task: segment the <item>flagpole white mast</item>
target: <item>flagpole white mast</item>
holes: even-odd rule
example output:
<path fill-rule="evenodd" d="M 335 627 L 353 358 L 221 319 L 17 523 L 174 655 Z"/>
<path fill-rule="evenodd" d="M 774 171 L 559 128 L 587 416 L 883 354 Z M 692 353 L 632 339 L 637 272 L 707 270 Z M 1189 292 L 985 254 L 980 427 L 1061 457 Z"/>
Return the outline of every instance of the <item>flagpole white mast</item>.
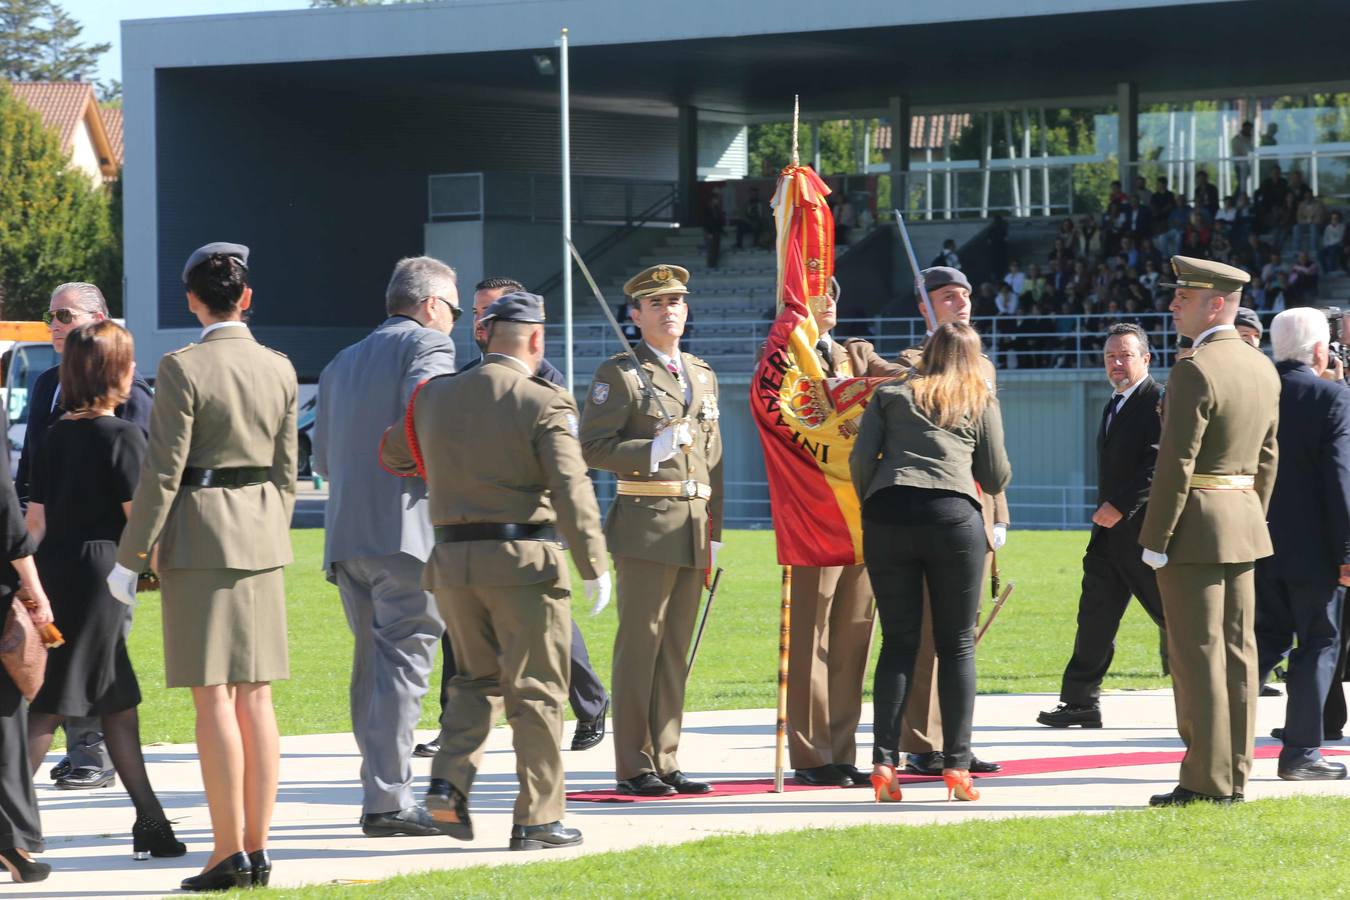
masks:
<path fill-rule="evenodd" d="M 570 145 L 570 99 L 568 29 L 563 26 L 560 37 L 560 104 L 561 142 L 561 188 L 563 276 L 562 280 L 564 320 L 564 367 L 566 386 L 569 393 L 574 392 L 573 309 L 572 271 L 570 247 L 572 234 Z"/>

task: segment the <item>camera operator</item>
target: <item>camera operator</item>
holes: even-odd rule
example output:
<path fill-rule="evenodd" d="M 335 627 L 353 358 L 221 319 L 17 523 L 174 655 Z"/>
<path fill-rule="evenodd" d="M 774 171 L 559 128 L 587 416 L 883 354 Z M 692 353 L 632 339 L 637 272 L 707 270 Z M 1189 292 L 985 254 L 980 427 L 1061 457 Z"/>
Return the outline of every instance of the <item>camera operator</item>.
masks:
<path fill-rule="evenodd" d="M 1334 307 L 1329 307 L 1325 311 L 1327 317 L 1330 335 L 1328 367 L 1321 377 L 1332 381 L 1346 382 L 1347 360 L 1350 354 L 1350 312 Z"/>
<path fill-rule="evenodd" d="M 1286 717 L 1277 774 L 1284 780 L 1326 780 L 1346 778 L 1346 766 L 1323 759 L 1319 749 L 1323 739 L 1323 711 L 1335 674 L 1341 649 L 1340 630 L 1346 585 L 1350 585 L 1350 389 L 1318 377 L 1326 370 L 1330 354 L 1325 314 L 1307 307 L 1287 310 L 1274 317 L 1270 334 L 1281 385 L 1278 434 L 1280 464 L 1267 514 L 1274 554 L 1256 562 L 1257 591 L 1255 625 L 1259 672 L 1263 675 L 1297 642 L 1289 657 Z"/>

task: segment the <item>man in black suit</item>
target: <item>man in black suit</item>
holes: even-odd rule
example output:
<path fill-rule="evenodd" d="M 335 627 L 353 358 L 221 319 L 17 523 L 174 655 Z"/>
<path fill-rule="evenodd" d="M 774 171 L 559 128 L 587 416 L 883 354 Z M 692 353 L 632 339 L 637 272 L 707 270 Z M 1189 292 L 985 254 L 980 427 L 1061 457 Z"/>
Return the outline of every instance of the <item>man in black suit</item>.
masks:
<path fill-rule="evenodd" d="M 1327 369 L 1329 336 L 1324 314 L 1311 308 L 1296 308 L 1277 314 L 1271 325 L 1271 341 L 1281 382 L 1278 439 L 1280 463 L 1268 512 L 1268 523 L 1275 554 L 1256 562 L 1255 628 L 1260 683 L 1285 652 L 1289 652 L 1286 717 L 1277 772 L 1284 780 L 1329 780 L 1346 778 L 1346 765 L 1323 759 L 1319 749 L 1323 739 L 1323 711 L 1336 671 L 1345 586 L 1350 584 L 1350 391 L 1343 384 L 1318 377 Z"/>
<path fill-rule="evenodd" d="M 1155 468 L 1161 425 L 1159 406 L 1161 390 L 1148 373 L 1151 356 L 1147 336 L 1138 325 L 1123 323 L 1111 326 L 1105 346 L 1106 373 L 1115 389 L 1105 408 L 1097 436 L 1098 464 L 1098 507 L 1092 517 L 1093 527 L 1085 556 L 1074 651 L 1064 673 L 1059 707 L 1039 713 L 1037 722 L 1053 727 L 1101 727 L 1100 686 L 1113 657 L 1115 636 L 1133 594 L 1161 629 L 1163 622 L 1162 603 L 1154 571 L 1141 560 L 1138 537 Z"/>
<path fill-rule="evenodd" d="M 584 638 L 573 619 L 569 687 L 569 701 L 577 720 L 571 747 L 573 751 L 585 750 L 596 746 L 603 740 L 610 700 L 602 681 L 591 665 Z M 486 352 L 488 336 L 481 320 L 482 315 L 493 302 L 508 293 L 526 290 L 521 283 L 512 278 L 487 278 L 475 285 L 474 304 L 474 339 L 480 351 Z M 454 655 L 447 633 L 442 636 L 443 665 L 441 679 L 441 700 L 443 711 L 449 682 L 457 672 Z M 542 359 L 535 376 L 566 388 L 565 375 L 546 359 Z M 441 740 L 439 736 L 431 742 L 414 746 L 414 756 L 434 757 Z M 461 367 L 457 374 L 462 374 L 481 364 L 482 356 Z"/>
<path fill-rule="evenodd" d="M 64 789 L 83 789 L 109 786 L 114 782 L 114 771 L 101 735 L 97 718 L 66 717 L 63 727 L 66 733 L 68 753 L 51 771 L 58 787 Z M 15 486 L 20 501 L 27 505 L 31 462 L 41 450 L 49 425 L 62 415 L 59 393 L 59 368 L 59 364 L 43 372 L 34 380 L 24 443 L 16 473 Z M 94 284 L 74 282 L 60 285 L 54 290 L 44 319 L 49 325 L 52 343 L 58 355 L 62 352 L 67 335 L 77 327 L 108 318 L 108 306 L 100 290 Z M 133 422 L 148 434 L 152 396 L 147 382 L 136 373 L 128 401 L 115 410 L 117 417 Z"/>

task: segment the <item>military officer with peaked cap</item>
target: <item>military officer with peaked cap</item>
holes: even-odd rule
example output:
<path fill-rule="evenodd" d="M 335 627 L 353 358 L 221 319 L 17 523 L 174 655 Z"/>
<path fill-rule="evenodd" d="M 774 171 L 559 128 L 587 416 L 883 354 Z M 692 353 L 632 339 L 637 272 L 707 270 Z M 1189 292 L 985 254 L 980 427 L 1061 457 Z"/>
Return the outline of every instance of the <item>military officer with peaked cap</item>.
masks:
<path fill-rule="evenodd" d="M 937 662 L 930 618 L 925 601 L 925 612 L 911 690 L 905 708 L 901 726 L 901 749 L 908 756 L 906 771 L 912 774 L 940 775 L 944 764 L 939 742 L 943 733 L 937 692 Z M 971 286 L 964 273 L 954 267 L 934 266 L 921 271 L 938 325 L 954 322 L 969 322 L 971 311 Z M 920 367 L 927 338 L 923 342 L 901 351 L 893 363 L 882 359 L 867 340 L 848 340 L 844 346 L 856 374 L 874 377 L 901 375 Z M 1005 494 L 982 494 L 981 503 L 987 543 L 986 578 L 992 569 L 993 555 L 1006 540 L 1010 514 Z M 1001 765 L 972 757 L 969 769 L 974 773 L 987 774 L 1001 771 Z M 995 367 L 986 357 L 980 357 L 984 375 L 992 389 L 996 379 Z M 928 312 L 920 302 L 920 309 L 930 333 L 936 324 L 928 320 Z"/>
<path fill-rule="evenodd" d="M 617 475 L 617 494 L 606 520 L 606 534 L 615 563 L 619 622 L 613 661 L 613 731 L 619 792 L 647 796 L 707 793 L 711 786 L 690 779 L 681 771 L 677 759 L 685 689 L 685 667 L 705 575 L 713 567 L 722 532 L 722 457 L 716 377 L 708 363 L 678 348 L 687 318 L 688 271 L 675 265 L 656 265 L 641 272 L 626 283 L 630 317 L 643 336 L 634 349 L 646 377 L 641 379 L 628 354 L 617 354 L 597 368 L 582 417 L 580 437 L 587 464 Z"/>
<path fill-rule="evenodd" d="M 469 373 L 431 378 L 414 393 L 405 420 L 388 428 L 380 450 L 382 462 L 397 474 L 425 478 L 436 543 L 425 570 L 424 586 L 433 592 L 451 640 L 458 671 L 446 690 L 441 746 L 434 759 L 425 807 L 445 834 L 463 840 L 473 836 L 467 801 L 502 700 L 512 730 L 521 787 L 514 808 L 510 847 L 522 851 L 580 844 L 580 830 L 563 826 L 564 775 L 560 746 L 569 665 L 571 625 L 569 572 L 560 539 L 564 540 L 592 598 L 607 602 L 610 583 L 598 507 L 577 439 L 577 406 L 569 393 L 536 374 L 544 354 L 543 303 L 539 296 L 521 291 L 499 297 L 484 313 L 489 338 L 483 363 Z"/>
<path fill-rule="evenodd" d="M 1252 763 L 1257 691 L 1257 658 L 1254 634 L 1254 561 L 1273 553 L 1265 518 L 1277 471 L 1277 428 L 1280 381 L 1271 361 L 1241 339 L 1234 325 L 1247 272 L 1217 262 L 1172 256 L 1175 294 L 1170 307 L 1179 333 L 1193 340 L 1193 352 L 1172 368 L 1166 389 L 1157 464 L 1139 540 L 1145 562 L 1155 568 L 1163 604 L 1178 728 L 1187 749 L 1175 790 L 1150 798 L 1153 806 L 1184 805 L 1198 800 L 1225 803 L 1242 799 Z"/>

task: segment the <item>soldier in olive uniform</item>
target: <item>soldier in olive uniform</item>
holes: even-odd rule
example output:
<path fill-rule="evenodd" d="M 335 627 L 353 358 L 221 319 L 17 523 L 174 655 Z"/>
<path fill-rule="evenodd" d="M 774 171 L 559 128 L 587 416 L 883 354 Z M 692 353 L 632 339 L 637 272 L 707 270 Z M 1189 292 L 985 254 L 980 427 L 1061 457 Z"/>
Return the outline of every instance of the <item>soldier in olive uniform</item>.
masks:
<path fill-rule="evenodd" d="M 874 600 L 865 564 L 821 567 L 793 566 L 791 590 L 791 624 L 787 697 L 787 742 L 795 781 L 802 784 L 844 786 L 870 783 L 870 773 L 856 768 L 856 737 L 874 619 Z M 837 296 L 832 293 L 810 298 L 810 309 L 821 335 L 815 350 L 827 377 L 847 378 L 854 375 L 851 361 L 843 346 L 829 335 L 837 321 Z"/>
<path fill-rule="evenodd" d="M 689 779 L 678 769 L 677 754 L 684 701 L 686 661 L 706 573 L 714 566 L 722 528 L 722 458 L 716 376 L 706 362 L 678 349 L 687 317 L 688 271 L 677 266 L 659 265 L 643 271 L 626 283 L 630 317 L 643 335 L 635 350 L 655 395 L 649 396 L 628 354 L 616 355 L 597 368 L 582 418 L 580 437 L 587 464 L 617 475 L 617 494 L 604 525 L 616 569 L 619 623 L 613 661 L 613 724 L 618 792 L 647 796 L 709 792 L 712 786 Z"/>
<path fill-rule="evenodd" d="M 433 592 L 449 634 L 458 671 L 446 689 L 441 745 L 433 760 L 426 808 L 445 834 L 465 841 L 473 837 L 467 802 L 486 742 L 502 704 L 512 728 L 520 790 L 515 803 L 510 848 L 532 850 L 580 844 L 581 831 L 563 826 L 564 776 L 560 745 L 570 657 L 571 625 L 569 572 L 560 539 L 564 540 L 591 596 L 606 600 L 610 587 L 598 507 L 576 436 L 578 413 L 572 395 L 536 374 L 544 354 L 543 298 L 521 291 L 498 298 L 482 316 L 490 332 L 484 362 L 469 373 L 427 380 L 413 395 L 404 421 L 389 427 L 379 449 L 383 464 L 397 475 L 425 478 L 436 543 L 424 574 L 424 586 Z"/>
<path fill-rule="evenodd" d="M 908 756 L 907 773 L 941 776 L 944 754 L 939 746 L 942 730 L 937 691 L 937 664 L 930 616 L 925 612 L 912 684 L 901 727 L 901 748 Z M 971 308 L 971 286 L 960 269 L 944 266 L 935 266 L 921 271 L 938 326 L 955 322 L 969 323 Z M 920 366 L 926 342 L 901 351 L 894 363 L 882 359 L 868 342 L 854 339 L 846 342 L 845 347 L 855 374 L 873 377 L 899 375 Z M 993 553 L 1005 544 L 1010 516 L 1005 494 L 982 494 L 981 503 L 989 552 L 986 562 L 986 581 L 993 565 Z M 1000 771 L 1000 765 L 973 758 L 969 768 L 972 773 L 987 774 Z M 993 389 L 996 379 L 994 365 L 985 357 L 981 357 L 986 379 Z M 920 310 L 930 331 L 936 326 L 930 321 L 927 309 L 920 303 Z"/>
<path fill-rule="evenodd" d="M 1179 784 L 1172 792 L 1151 797 L 1150 806 L 1182 805 L 1199 800 L 1227 803 L 1242 799 L 1252 762 L 1257 691 L 1257 657 L 1254 633 L 1254 561 L 1273 553 L 1265 516 L 1276 478 L 1279 376 L 1268 359 L 1241 339 L 1234 325 L 1247 272 L 1217 262 L 1173 256 L 1176 291 L 1171 307 L 1180 334 L 1193 339 L 1194 351 L 1172 368 L 1166 389 L 1156 470 L 1139 539 L 1145 561 L 1156 569 L 1164 611 L 1178 728 L 1187 750 L 1180 769 Z"/>

